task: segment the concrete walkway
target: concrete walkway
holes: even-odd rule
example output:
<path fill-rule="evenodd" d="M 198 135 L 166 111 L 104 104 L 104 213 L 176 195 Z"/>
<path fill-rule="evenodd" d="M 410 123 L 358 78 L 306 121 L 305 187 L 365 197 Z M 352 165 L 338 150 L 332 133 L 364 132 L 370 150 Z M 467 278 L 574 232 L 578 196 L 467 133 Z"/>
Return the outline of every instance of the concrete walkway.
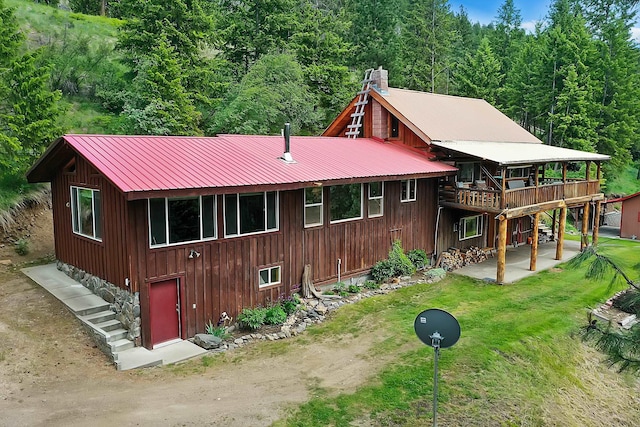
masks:
<path fill-rule="evenodd" d="M 506 253 L 505 283 L 512 283 L 540 271 L 549 269 L 561 263 L 569 260 L 579 253 L 580 247 L 580 242 L 576 241 L 564 240 L 563 259 L 559 261 L 554 259 L 556 252 L 556 242 L 554 241 L 539 244 L 538 248 L 537 269 L 536 271 L 529 270 L 531 249 L 531 245 L 522 245 L 518 247 L 508 246 Z M 495 282 L 497 271 L 497 256 L 489 258 L 481 263 L 469 265 L 453 271 L 452 274 L 459 274 L 483 280 Z"/>
<path fill-rule="evenodd" d="M 87 320 L 92 315 L 105 311 L 109 311 L 109 303 L 94 294 L 82 285 L 57 269 L 55 264 L 41 265 L 22 269 L 24 274 L 63 303 L 84 325 L 93 329 L 97 333 L 108 338 L 109 332 L 102 330 L 93 323 Z M 125 370 L 158 365 L 163 365 L 175 363 L 207 353 L 204 349 L 188 341 L 179 341 L 162 347 L 151 350 L 141 347 L 136 347 L 123 350 L 113 354 L 115 364 L 118 370 Z"/>

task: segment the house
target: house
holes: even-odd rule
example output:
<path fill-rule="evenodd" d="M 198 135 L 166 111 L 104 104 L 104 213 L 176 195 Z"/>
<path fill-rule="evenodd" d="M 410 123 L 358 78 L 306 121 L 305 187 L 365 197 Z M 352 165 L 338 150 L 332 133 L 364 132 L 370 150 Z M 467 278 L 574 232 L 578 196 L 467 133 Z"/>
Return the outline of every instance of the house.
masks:
<path fill-rule="evenodd" d="M 600 192 L 601 164 L 609 156 L 546 145 L 484 100 L 427 93 L 388 87 L 387 70 L 367 70 L 362 90 L 322 134 L 328 136 L 379 138 L 392 145 L 408 146 L 431 154 L 435 159 L 457 167 L 457 175 L 444 175 L 439 182 L 439 208 L 436 220 L 436 253 L 451 247 L 464 248 L 472 245 L 487 248 L 497 248 L 497 263 L 496 282 L 503 283 L 507 245 L 531 242 L 530 270 L 536 270 L 538 240 L 545 240 L 539 232 L 543 215 L 552 219 L 551 238 L 557 241 L 556 258 L 561 260 L 567 209 L 582 208 L 587 219 L 591 208 L 595 210 L 595 217 L 599 217 L 600 205 L 605 196 Z M 586 165 L 583 177 L 570 178 L 568 172 L 582 164 Z M 587 245 L 588 221 L 583 221 L 582 246 Z M 592 237 L 596 243 L 598 230 L 595 226 Z M 558 173 L 549 174 L 549 166 L 553 166 Z"/>
<path fill-rule="evenodd" d="M 299 290 L 305 264 L 311 266 L 313 282 L 322 284 L 365 273 L 378 261 L 387 257 L 392 241 L 400 238 L 406 250 L 418 248 L 434 252 L 439 180 L 457 173 L 454 166 L 433 160 L 433 153 L 396 144 L 389 144 L 378 138 L 294 137 L 223 135 L 210 138 L 198 137 L 86 135 L 66 135 L 56 140 L 26 174 L 29 182 L 51 182 L 56 258 L 112 285 L 114 292 L 138 302 L 128 323 L 139 326 L 138 343 L 150 348 L 203 332 L 208 322 L 217 320 L 223 311 L 235 317 L 243 308 L 268 304 Z"/>
<path fill-rule="evenodd" d="M 628 196 L 612 199 L 608 199 L 606 203 L 621 203 L 620 233 L 620 237 L 624 238 L 637 239 L 640 235 L 640 192 L 637 192 Z"/>

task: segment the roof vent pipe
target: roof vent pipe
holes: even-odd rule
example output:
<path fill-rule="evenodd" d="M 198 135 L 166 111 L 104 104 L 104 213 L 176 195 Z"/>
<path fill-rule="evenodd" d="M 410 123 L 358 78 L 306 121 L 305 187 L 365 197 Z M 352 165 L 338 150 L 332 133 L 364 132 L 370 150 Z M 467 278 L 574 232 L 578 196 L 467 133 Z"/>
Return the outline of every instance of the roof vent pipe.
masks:
<path fill-rule="evenodd" d="M 285 123 L 284 128 L 284 134 L 285 148 L 284 153 L 282 157 L 283 160 L 287 162 L 293 162 L 293 160 L 292 156 L 290 152 L 290 123 Z"/>

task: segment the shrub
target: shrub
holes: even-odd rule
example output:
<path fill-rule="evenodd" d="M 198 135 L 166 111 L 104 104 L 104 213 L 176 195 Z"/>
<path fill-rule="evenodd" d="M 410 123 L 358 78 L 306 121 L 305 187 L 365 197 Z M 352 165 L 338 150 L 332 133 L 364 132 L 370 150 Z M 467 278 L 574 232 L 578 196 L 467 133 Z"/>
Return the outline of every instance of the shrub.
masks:
<path fill-rule="evenodd" d="M 389 253 L 389 260 L 394 270 L 393 276 L 397 276 L 410 275 L 416 272 L 416 268 L 414 265 L 404 252 L 400 240 L 397 240 L 393 242 L 391 251 Z"/>
<path fill-rule="evenodd" d="M 332 289 L 334 293 L 338 295 L 343 297 L 348 295 L 347 288 L 346 290 L 346 285 L 342 282 L 337 282 Z"/>
<path fill-rule="evenodd" d="M 364 288 L 372 290 L 379 289 L 380 287 L 380 285 L 375 281 L 371 280 L 367 280 L 363 285 Z"/>
<path fill-rule="evenodd" d="M 427 265 L 427 255 L 425 251 L 421 249 L 415 249 L 408 252 L 407 256 L 412 263 L 417 269 L 421 269 Z"/>
<path fill-rule="evenodd" d="M 15 247 L 15 252 L 19 255 L 23 256 L 28 254 L 29 252 L 29 244 L 28 240 L 25 239 L 21 239 L 16 242 Z"/>
<path fill-rule="evenodd" d="M 248 308 L 243 309 L 243 310 L 238 317 L 238 321 L 242 329 L 256 330 L 260 328 L 265 322 L 266 312 L 267 314 L 267 309 L 260 307 L 252 309 Z"/>
<path fill-rule="evenodd" d="M 385 281 L 394 276 L 394 269 L 392 264 L 390 260 L 386 259 L 378 262 L 373 266 L 371 270 L 371 274 L 375 282 L 380 283 Z"/>
<path fill-rule="evenodd" d="M 347 291 L 350 293 L 359 293 L 360 291 L 360 287 L 356 284 L 351 284 L 347 287 Z"/>
<path fill-rule="evenodd" d="M 222 339 L 227 339 L 230 335 L 224 326 L 214 326 L 211 321 L 210 319 L 208 323 L 208 324 L 205 325 L 205 332 L 208 334 L 216 336 Z"/>
<path fill-rule="evenodd" d="M 286 321 L 287 315 L 285 311 L 280 304 L 269 307 L 266 310 L 266 315 L 265 313 L 264 323 L 271 325 L 278 325 L 283 323 Z"/>
<path fill-rule="evenodd" d="M 282 299 L 281 305 L 287 315 L 289 315 L 293 314 L 296 310 L 300 302 L 298 297 L 297 294 L 294 294 L 289 297 L 283 300 Z"/>

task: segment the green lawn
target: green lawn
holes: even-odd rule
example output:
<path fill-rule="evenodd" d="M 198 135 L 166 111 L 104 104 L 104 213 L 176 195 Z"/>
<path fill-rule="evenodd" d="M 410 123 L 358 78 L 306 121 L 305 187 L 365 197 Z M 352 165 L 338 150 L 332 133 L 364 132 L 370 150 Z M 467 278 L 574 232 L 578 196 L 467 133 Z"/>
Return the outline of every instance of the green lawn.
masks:
<path fill-rule="evenodd" d="M 448 425 L 545 425 L 540 407 L 552 392 L 573 387 L 587 388 L 576 369 L 581 341 L 576 335 L 580 327 L 586 323 L 586 308 L 604 301 L 617 290 L 625 288 L 622 284 L 600 283 L 583 278 L 583 271 L 561 268 L 539 273 L 510 286 L 498 286 L 453 275 L 436 284 L 421 284 L 399 290 L 386 296 L 371 298 L 354 305 L 343 307 L 329 322 L 308 331 L 312 338 L 355 335 L 370 327 L 392 331 L 392 336 L 372 351 L 371 358 L 392 353 L 394 362 L 383 367 L 377 375 L 354 393 L 332 396 L 323 389 L 314 390 L 315 396 L 275 425 L 284 426 L 341 426 L 371 424 L 378 425 L 430 425 L 432 414 L 433 350 L 419 341 L 413 330 L 414 317 L 426 308 L 442 308 L 456 316 L 461 326 L 461 338 L 455 346 L 441 351 L 440 366 L 439 420 Z M 640 245 L 634 242 L 611 241 L 601 245 L 601 250 L 630 265 L 636 261 Z M 637 279 L 638 273 L 632 269 L 628 272 Z"/>

